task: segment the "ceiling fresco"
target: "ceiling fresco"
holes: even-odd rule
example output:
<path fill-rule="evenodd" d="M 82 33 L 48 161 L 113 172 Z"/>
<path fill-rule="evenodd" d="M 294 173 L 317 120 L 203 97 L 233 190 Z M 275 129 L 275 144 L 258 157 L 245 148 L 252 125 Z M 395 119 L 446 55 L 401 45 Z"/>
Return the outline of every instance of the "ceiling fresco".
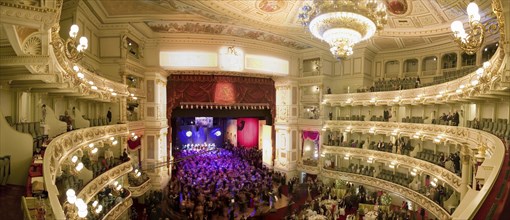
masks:
<path fill-rule="evenodd" d="M 229 35 L 244 38 L 267 41 L 279 45 L 295 49 L 302 49 L 323 44 L 327 48 L 326 44 L 310 37 L 309 33 L 299 24 L 297 16 L 301 7 L 305 4 L 305 0 L 143 0 L 139 1 L 125 0 L 100 0 L 87 3 L 92 7 L 102 11 L 106 23 L 136 22 L 146 24 L 153 32 L 170 34 L 181 33 L 191 33 L 215 35 Z M 388 23 L 383 30 L 377 33 L 370 43 L 380 50 L 392 50 L 406 48 L 421 47 L 439 40 L 451 40 L 450 25 L 454 20 L 467 20 L 467 15 L 465 9 L 470 0 L 383 0 L 388 7 L 389 14 Z M 480 2 L 480 7 L 482 18 L 492 17 L 490 10 L 490 1 Z M 395 38 L 390 41 L 386 38 Z"/>

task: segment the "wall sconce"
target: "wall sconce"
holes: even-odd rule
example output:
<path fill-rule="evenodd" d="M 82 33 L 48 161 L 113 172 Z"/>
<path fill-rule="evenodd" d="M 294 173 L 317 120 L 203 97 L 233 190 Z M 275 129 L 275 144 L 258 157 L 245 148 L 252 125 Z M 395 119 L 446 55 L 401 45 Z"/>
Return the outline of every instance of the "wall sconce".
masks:
<path fill-rule="evenodd" d="M 75 24 L 74 24 L 70 27 L 69 36 L 70 36 L 64 43 L 64 40 L 60 38 L 56 39 L 55 41 L 51 43 L 56 50 L 60 50 L 64 52 L 65 56 L 71 61 L 73 62 L 77 62 L 83 58 L 83 51 L 87 49 L 88 47 L 88 40 L 85 36 L 80 37 L 77 41 L 77 38 L 79 30 L 79 26 Z"/>
<path fill-rule="evenodd" d="M 454 21 L 451 25 L 451 29 L 454 35 L 454 40 L 460 47 L 464 51 L 469 55 L 475 54 L 480 48 L 483 43 L 485 38 L 486 30 L 492 33 L 499 31 L 498 23 L 484 24 L 480 22 L 481 17 L 479 13 L 479 8 L 477 4 L 472 1 L 467 7 L 467 12 L 469 20 L 468 23 L 471 30 L 466 32 L 461 21 Z M 493 11 L 500 20 L 499 15 L 493 7 Z"/>

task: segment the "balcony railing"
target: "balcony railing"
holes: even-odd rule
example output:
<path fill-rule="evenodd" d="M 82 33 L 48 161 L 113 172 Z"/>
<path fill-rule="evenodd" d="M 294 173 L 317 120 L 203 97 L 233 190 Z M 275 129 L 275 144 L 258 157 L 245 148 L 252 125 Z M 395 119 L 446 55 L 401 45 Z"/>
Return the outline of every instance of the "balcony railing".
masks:
<path fill-rule="evenodd" d="M 105 215 L 103 218 L 105 220 L 113 220 L 117 219 L 127 210 L 132 206 L 133 202 L 131 197 L 132 195 L 132 193 L 130 193 L 122 202 L 116 205 L 107 213 Z"/>
<path fill-rule="evenodd" d="M 384 160 L 388 162 L 395 160 L 402 164 L 411 168 L 419 168 L 419 169 L 435 176 L 439 179 L 443 181 L 455 189 L 455 190 L 460 192 L 461 182 L 461 178 L 453 173 L 444 168 L 428 162 L 411 157 L 402 155 L 385 152 L 369 150 L 365 149 L 342 147 L 328 146 L 322 146 L 322 152 L 326 154 L 331 153 L 337 154 L 348 155 L 358 157 L 366 157 L 369 155 L 377 161 Z"/>
<path fill-rule="evenodd" d="M 128 190 L 131 191 L 133 197 L 138 197 L 144 194 L 149 190 L 150 190 L 152 186 L 150 182 L 151 182 L 151 179 L 149 177 L 145 182 L 138 186 L 130 186 L 129 185 Z"/>
<path fill-rule="evenodd" d="M 128 136 L 127 124 L 118 124 L 114 125 L 85 128 L 65 133 L 53 139 L 48 145 L 44 155 L 43 168 L 45 188 L 48 192 L 48 197 L 50 201 L 51 207 L 55 216 L 55 219 L 66 219 L 62 206 L 58 198 L 59 194 L 55 181 L 57 176 L 57 173 L 61 165 L 69 156 L 69 155 L 87 145 L 110 137 L 119 136 Z"/>
<path fill-rule="evenodd" d="M 444 139 L 470 148 L 475 152 L 486 151 L 486 157 L 479 169 L 487 170 L 487 174 L 485 179 L 485 183 L 480 191 L 469 190 L 464 198 L 461 202 L 452 216 L 455 219 L 470 219 L 477 211 L 492 189 L 502 167 L 505 153 L 505 148 L 503 142 L 497 137 L 489 133 L 479 130 L 463 127 L 426 124 L 399 123 L 389 122 L 373 122 L 351 121 L 326 121 L 325 128 L 330 129 L 332 128 L 345 130 L 349 129 L 355 132 L 368 132 L 371 128 L 375 128 L 374 133 L 390 135 L 394 130 L 398 129 L 400 135 L 413 136 L 416 132 L 420 131 L 420 138 L 424 138 L 432 140 L 440 134 L 443 134 Z M 485 145 L 487 149 L 480 149 Z"/>
<path fill-rule="evenodd" d="M 401 186 L 395 183 L 368 176 L 331 170 L 323 169 L 321 172 L 321 176 L 336 179 L 340 179 L 348 181 L 351 181 L 371 186 L 395 193 L 400 195 L 418 204 L 423 207 L 430 212 L 435 216 L 440 219 L 450 219 L 451 217 L 449 213 L 438 204 L 431 200 L 427 197 L 413 190 L 406 187 Z"/>
<path fill-rule="evenodd" d="M 330 94 L 324 95 L 323 102 L 334 106 L 338 105 L 342 106 L 347 105 L 369 105 L 422 104 L 450 102 L 456 100 L 462 100 L 471 97 L 475 97 L 487 88 L 492 86 L 502 79 L 501 75 L 506 73 L 502 70 L 505 66 L 505 56 L 503 48 L 499 47 L 497 51 L 490 61 L 490 65 L 485 71 L 484 76 L 485 80 L 479 80 L 476 72 L 473 72 L 463 77 L 444 83 L 431 86 L 413 89 L 383 92 L 363 93 L 341 94 Z"/>
<path fill-rule="evenodd" d="M 118 178 L 128 173 L 133 169 L 131 159 L 125 162 L 108 170 L 95 178 L 91 181 L 78 193 L 77 197 L 82 198 L 86 204 L 98 193 L 103 190 L 104 187 L 111 183 Z"/>

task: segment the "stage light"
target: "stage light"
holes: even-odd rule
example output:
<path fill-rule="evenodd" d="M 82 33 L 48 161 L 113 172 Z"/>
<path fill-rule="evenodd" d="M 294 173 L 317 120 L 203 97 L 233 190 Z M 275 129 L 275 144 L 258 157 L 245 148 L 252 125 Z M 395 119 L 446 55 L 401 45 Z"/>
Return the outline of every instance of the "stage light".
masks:
<path fill-rule="evenodd" d="M 186 134 L 187 137 L 191 137 L 192 136 L 192 132 L 191 131 L 187 131 Z"/>
<path fill-rule="evenodd" d="M 221 136 L 222 132 L 221 134 L 221 131 L 217 130 L 219 131 L 217 131 L 214 133 L 217 137 Z"/>

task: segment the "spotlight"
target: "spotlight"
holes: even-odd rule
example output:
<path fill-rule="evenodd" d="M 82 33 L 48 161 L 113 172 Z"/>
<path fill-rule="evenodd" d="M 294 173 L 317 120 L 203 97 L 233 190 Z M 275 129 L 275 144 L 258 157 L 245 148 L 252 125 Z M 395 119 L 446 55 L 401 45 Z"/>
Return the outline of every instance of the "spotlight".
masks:
<path fill-rule="evenodd" d="M 192 136 L 192 132 L 191 131 L 187 131 L 186 134 L 187 137 L 191 137 Z"/>
<path fill-rule="evenodd" d="M 219 131 L 217 131 L 214 133 L 217 137 L 221 136 L 222 132 L 221 134 L 221 131 L 217 130 Z"/>

